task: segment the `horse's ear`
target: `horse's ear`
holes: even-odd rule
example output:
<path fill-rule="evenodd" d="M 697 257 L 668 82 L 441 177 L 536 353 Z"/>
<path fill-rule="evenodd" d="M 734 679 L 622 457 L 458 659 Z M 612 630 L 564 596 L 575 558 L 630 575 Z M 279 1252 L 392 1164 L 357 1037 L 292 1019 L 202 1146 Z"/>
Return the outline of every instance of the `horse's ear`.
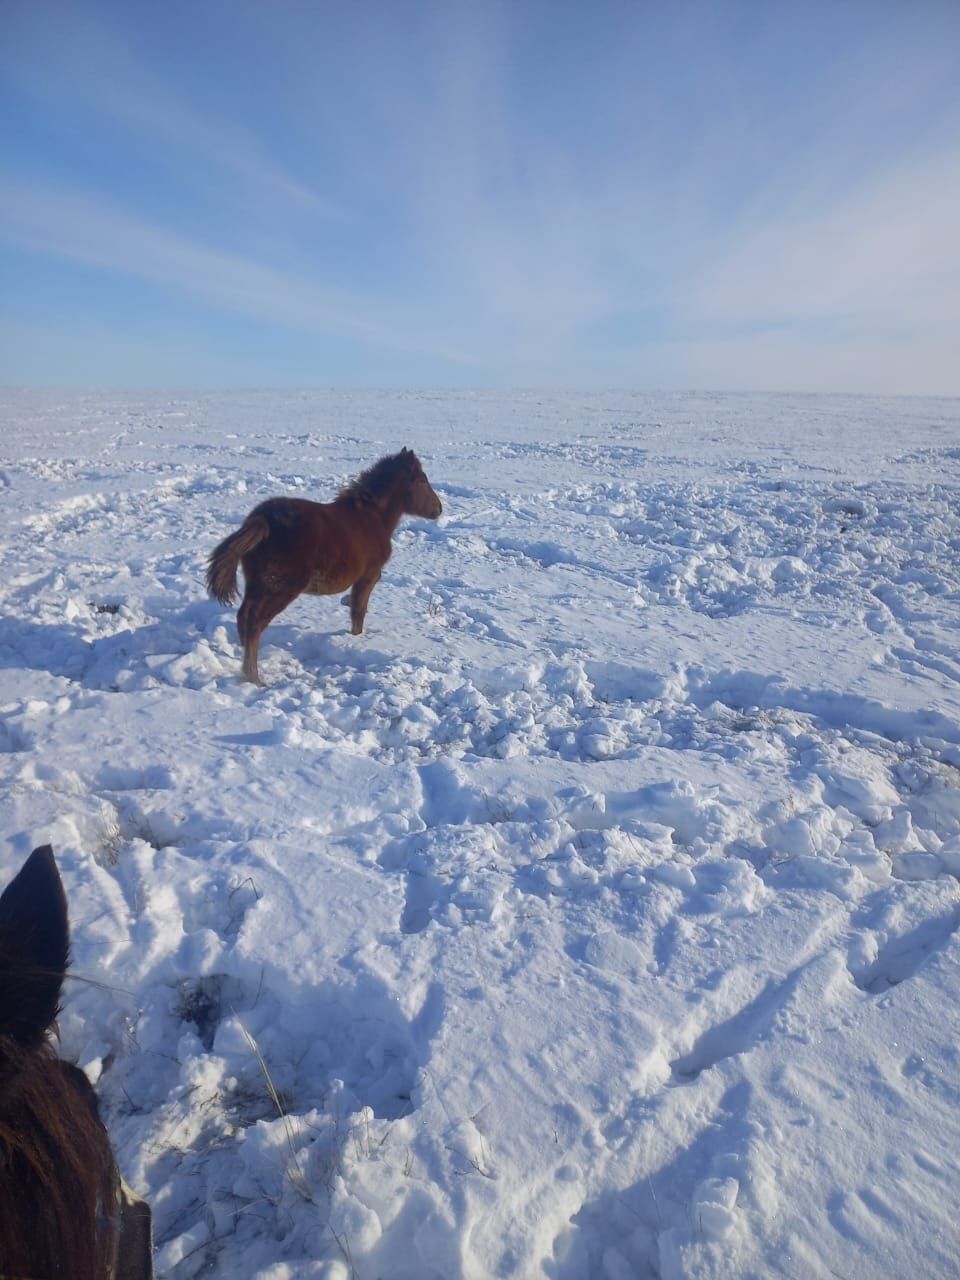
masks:
<path fill-rule="evenodd" d="M 66 898 L 51 848 L 47 845 L 34 850 L 21 870 L 0 897 L 0 1034 L 8 1035 L 27 1048 L 37 1047 L 57 1015 L 63 978 L 68 962 L 69 936 Z"/>

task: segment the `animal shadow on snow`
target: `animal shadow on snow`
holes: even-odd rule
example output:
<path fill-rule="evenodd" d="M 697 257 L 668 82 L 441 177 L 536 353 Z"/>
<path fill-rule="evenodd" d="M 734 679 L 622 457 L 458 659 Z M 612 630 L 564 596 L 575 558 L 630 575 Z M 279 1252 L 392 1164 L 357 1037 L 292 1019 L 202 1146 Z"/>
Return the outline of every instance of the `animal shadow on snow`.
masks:
<path fill-rule="evenodd" d="M 680 1149 L 672 1160 L 636 1184 L 623 1190 L 607 1192 L 582 1206 L 554 1242 L 554 1258 L 544 1261 L 543 1274 L 550 1280 L 581 1280 L 585 1276 L 618 1275 L 656 1278 L 661 1275 L 661 1240 L 666 1232 L 676 1233 L 679 1240 L 699 1233 L 698 1187 L 730 1178 L 742 1183 L 741 1152 L 747 1150 L 756 1132 L 750 1119 L 752 1088 L 746 1080 L 731 1086 L 719 1101 L 713 1122 L 702 1130 L 687 1148 Z M 607 1136 L 615 1142 L 619 1134 L 646 1124 L 661 1124 L 656 1099 L 637 1099 L 631 1113 L 615 1122 Z"/>
<path fill-rule="evenodd" d="M 121 678 L 138 672 L 145 678 L 150 675 L 145 660 L 155 657 L 178 657 L 190 652 L 198 639 L 220 622 L 219 612 L 206 600 L 173 612 L 156 621 L 108 635 L 87 637 L 75 625 L 39 623 L 9 617 L 0 619 L 0 669 L 25 668 L 76 681 L 89 689 L 114 690 Z"/>
<path fill-rule="evenodd" d="M 21 668 L 47 672 L 52 675 L 77 680 L 91 663 L 91 642 L 80 635 L 76 628 L 67 623 L 54 625 L 30 622 L 16 618 L 0 618 L 0 669 Z"/>

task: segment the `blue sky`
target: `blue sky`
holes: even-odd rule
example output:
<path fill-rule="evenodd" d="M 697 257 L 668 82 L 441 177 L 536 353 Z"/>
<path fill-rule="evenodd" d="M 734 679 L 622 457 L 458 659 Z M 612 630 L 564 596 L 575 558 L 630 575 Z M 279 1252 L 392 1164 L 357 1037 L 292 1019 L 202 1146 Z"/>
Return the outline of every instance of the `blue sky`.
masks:
<path fill-rule="evenodd" d="M 0 382 L 24 385 L 229 387 L 242 386 L 533 386 L 827 390 L 960 394 L 960 4 L 953 0 L 714 3 L 539 2 L 247 0 L 73 0 L 2 0 L 0 29 Z"/>

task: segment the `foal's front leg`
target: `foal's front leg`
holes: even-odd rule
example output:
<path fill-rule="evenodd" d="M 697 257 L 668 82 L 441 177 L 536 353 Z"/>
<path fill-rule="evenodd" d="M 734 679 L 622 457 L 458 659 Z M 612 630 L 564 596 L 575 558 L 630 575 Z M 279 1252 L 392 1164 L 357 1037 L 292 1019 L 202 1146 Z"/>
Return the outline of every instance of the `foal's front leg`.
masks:
<path fill-rule="evenodd" d="M 359 578 L 353 586 L 350 599 L 351 621 L 351 631 L 354 636 L 362 633 L 367 608 L 370 595 L 374 587 L 380 579 L 382 570 L 379 568 L 372 573 Z"/>

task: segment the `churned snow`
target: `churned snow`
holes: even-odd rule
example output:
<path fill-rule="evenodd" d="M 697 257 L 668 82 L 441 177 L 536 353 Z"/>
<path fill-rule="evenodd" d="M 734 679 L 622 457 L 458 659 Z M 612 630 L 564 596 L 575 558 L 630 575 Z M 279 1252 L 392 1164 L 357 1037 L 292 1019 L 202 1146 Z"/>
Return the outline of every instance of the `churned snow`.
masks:
<path fill-rule="evenodd" d="M 124 1176 L 154 1206 L 158 1275 L 379 1280 L 843 1277 L 955 1276 L 960 1258 L 960 891 L 960 401 L 626 394 L 4 394 L 0 451 L 0 775 L 3 789 L 0 878 L 4 883 L 35 844 L 53 842 L 72 909 L 74 972 L 61 1022 L 62 1048 L 95 1082 Z M 262 497 L 285 492 L 325 500 L 376 457 L 414 447 L 446 507 L 440 522 L 405 521 L 359 638 L 338 599 L 301 598 L 268 628 L 260 651 L 264 690 L 241 684 L 234 617 L 203 594 L 205 556 Z"/>

